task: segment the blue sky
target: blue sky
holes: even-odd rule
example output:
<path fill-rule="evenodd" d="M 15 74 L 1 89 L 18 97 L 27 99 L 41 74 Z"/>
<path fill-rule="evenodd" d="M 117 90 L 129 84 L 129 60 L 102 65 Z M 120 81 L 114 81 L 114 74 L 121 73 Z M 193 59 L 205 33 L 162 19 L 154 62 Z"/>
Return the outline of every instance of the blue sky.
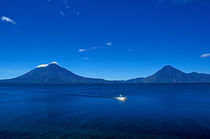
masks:
<path fill-rule="evenodd" d="M 199 72 L 210 73 L 210 1 L 206 0 L 108 0 L 29 0 L 0 0 L 0 79 L 10 78 L 18 76 L 34 68 L 38 65 L 56 61 L 62 66 L 77 74 L 88 77 L 92 77 L 108 79 L 125 79 L 148 76 L 161 68 L 165 65 L 171 65 L 186 72 L 190 72 L 195 71 Z"/>

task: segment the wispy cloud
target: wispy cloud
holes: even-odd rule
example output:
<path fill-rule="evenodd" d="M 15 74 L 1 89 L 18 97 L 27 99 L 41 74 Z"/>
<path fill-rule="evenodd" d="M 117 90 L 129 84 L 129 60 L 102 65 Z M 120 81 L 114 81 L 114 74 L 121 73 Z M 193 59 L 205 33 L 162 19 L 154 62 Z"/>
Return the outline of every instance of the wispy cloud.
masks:
<path fill-rule="evenodd" d="M 106 42 L 106 46 L 112 46 L 112 42 Z"/>
<path fill-rule="evenodd" d="M 102 49 L 103 47 L 102 46 L 96 47 L 98 46 L 93 46 L 93 47 L 85 49 L 78 49 L 78 52 L 87 52 L 95 50 Z"/>
<path fill-rule="evenodd" d="M 86 49 L 79 49 L 78 52 L 86 52 L 88 50 Z"/>
<path fill-rule="evenodd" d="M 62 16 L 67 17 L 76 15 L 77 16 L 81 15 L 81 13 L 76 9 L 75 8 L 73 5 L 72 0 L 57 0 L 57 1 L 61 3 L 62 5 L 62 7 L 57 10 L 59 10 L 59 14 Z M 49 3 L 53 2 L 53 0 L 49 0 L 48 1 Z M 54 0 L 55 2 L 56 0 Z"/>
<path fill-rule="evenodd" d="M 17 23 L 12 19 L 10 18 L 5 16 L 1 16 L 1 20 L 7 22 L 11 23 L 15 25 Z"/>
<path fill-rule="evenodd" d="M 82 56 L 81 60 L 89 60 L 89 53 L 90 55 L 92 51 L 97 51 L 105 49 L 106 49 L 110 48 L 106 46 L 112 46 L 112 42 L 107 42 L 105 43 L 103 44 L 105 45 L 98 45 L 100 46 L 95 45 L 91 47 L 87 48 L 82 48 L 78 49 L 78 51 Z"/>
<path fill-rule="evenodd" d="M 51 64 L 53 64 L 60 65 L 56 62 L 52 62 L 48 64 L 42 64 L 35 67 L 40 68 L 41 68 L 49 66 Z"/>
<path fill-rule="evenodd" d="M 39 68 L 46 67 L 50 64 L 42 64 L 35 67 Z"/>
<path fill-rule="evenodd" d="M 210 53 L 205 53 L 207 54 L 203 54 L 199 57 L 204 58 L 210 57 Z"/>

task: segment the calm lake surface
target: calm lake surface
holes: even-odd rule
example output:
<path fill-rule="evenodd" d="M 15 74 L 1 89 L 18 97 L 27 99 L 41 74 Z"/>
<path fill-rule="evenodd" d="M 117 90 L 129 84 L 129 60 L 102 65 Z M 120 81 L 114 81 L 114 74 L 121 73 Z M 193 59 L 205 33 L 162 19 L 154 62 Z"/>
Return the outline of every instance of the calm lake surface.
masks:
<path fill-rule="evenodd" d="M 118 84 L 116 85 L 54 85 L 50 86 L 38 85 L 0 85 L 0 138 L 72 138 L 70 139 L 79 138 L 111 138 L 115 139 L 132 138 L 206 138 L 210 137 L 210 84 L 157 84 L 135 85 Z M 127 96 L 127 102 L 121 102 L 113 98 L 121 93 Z"/>

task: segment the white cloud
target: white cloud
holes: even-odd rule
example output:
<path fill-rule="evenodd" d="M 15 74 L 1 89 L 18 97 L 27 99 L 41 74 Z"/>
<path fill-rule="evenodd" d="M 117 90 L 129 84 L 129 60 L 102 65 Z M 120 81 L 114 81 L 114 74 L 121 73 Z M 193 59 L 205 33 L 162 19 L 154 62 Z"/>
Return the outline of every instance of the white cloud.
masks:
<path fill-rule="evenodd" d="M 49 63 L 51 64 L 54 64 L 59 65 L 58 62 L 52 61 L 54 62 Z"/>
<path fill-rule="evenodd" d="M 106 46 L 112 46 L 112 42 L 106 42 Z"/>
<path fill-rule="evenodd" d="M 42 65 L 38 65 L 37 68 L 46 67 L 49 65 L 47 64 L 40 64 Z"/>
<path fill-rule="evenodd" d="M 1 20 L 7 22 L 14 24 L 16 24 L 16 22 L 12 19 L 8 17 L 4 16 L 1 16 Z"/>
<path fill-rule="evenodd" d="M 85 49 L 79 49 L 78 52 L 86 52 L 100 49 L 103 47 L 99 47 L 93 46 L 93 47 Z"/>
<path fill-rule="evenodd" d="M 78 52 L 86 52 L 88 50 L 84 49 L 79 49 Z"/>
<path fill-rule="evenodd" d="M 199 57 L 204 58 L 210 57 L 210 53 L 205 53 L 207 54 L 203 54 Z"/>
<path fill-rule="evenodd" d="M 37 68 L 41 68 L 46 67 L 51 64 L 55 64 L 58 65 L 58 63 L 56 62 L 52 62 L 48 64 L 42 64 L 35 67 Z"/>
<path fill-rule="evenodd" d="M 83 48 L 79 49 L 78 48 L 78 52 L 82 53 L 83 52 L 95 51 L 100 49 L 104 49 L 106 47 L 104 46 L 92 46 L 92 47 L 84 49 Z M 108 46 L 112 46 L 112 42 L 106 42 L 105 45 Z"/>

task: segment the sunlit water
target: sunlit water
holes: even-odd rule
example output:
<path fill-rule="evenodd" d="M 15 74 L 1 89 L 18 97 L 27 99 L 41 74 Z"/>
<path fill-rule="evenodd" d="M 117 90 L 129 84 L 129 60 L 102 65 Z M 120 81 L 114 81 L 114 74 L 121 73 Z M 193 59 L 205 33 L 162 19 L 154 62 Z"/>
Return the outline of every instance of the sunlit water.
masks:
<path fill-rule="evenodd" d="M 152 84 L 142 85 L 133 85 L 120 84 L 116 85 L 71 85 L 67 86 L 57 85 L 49 86 L 37 85 L 29 86 L 25 85 L 20 86 L 14 85 L 0 85 L 0 138 L 72 138 L 70 139 L 79 138 L 129 138 L 206 138 L 210 137 L 210 84 L 200 84 L 156 85 Z M 113 98 L 120 94 L 127 96 L 127 102 L 121 102 Z"/>

